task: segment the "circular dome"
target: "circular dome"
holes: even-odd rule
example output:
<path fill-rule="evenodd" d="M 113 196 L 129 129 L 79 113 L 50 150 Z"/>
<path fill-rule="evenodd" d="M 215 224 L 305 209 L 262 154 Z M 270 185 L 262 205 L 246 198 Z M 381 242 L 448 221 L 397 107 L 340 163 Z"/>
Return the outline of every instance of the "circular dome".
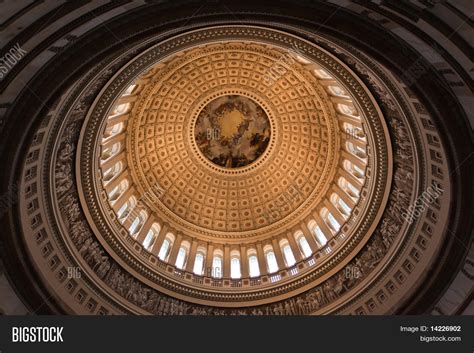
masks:
<path fill-rule="evenodd" d="M 127 65 L 98 102 L 97 107 L 116 96 L 106 115 L 97 112 L 92 114 L 82 140 L 92 142 L 82 146 L 82 186 L 96 185 L 99 194 L 84 193 L 90 207 L 103 209 L 105 228 L 98 229 L 105 243 L 111 242 L 127 251 L 135 251 L 122 238 L 138 241 L 146 252 L 133 255 L 134 261 L 152 271 L 158 286 L 164 275 L 188 292 L 189 280 L 203 291 L 219 291 L 218 305 L 230 305 L 246 296 L 249 303 L 263 301 L 269 288 L 279 287 L 287 293 L 297 278 L 317 277 L 322 280 L 327 271 L 344 265 L 370 237 L 374 227 L 366 220 L 379 218 L 388 192 L 382 192 L 390 176 L 390 145 L 382 116 L 369 92 L 340 61 L 322 49 L 299 38 L 267 28 L 231 26 L 208 28 L 181 35 L 160 44 Z M 252 286 L 253 296 L 235 292 L 235 287 L 245 287 L 244 283 Z M 190 38 L 194 39 L 177 50 L 166 51 L 181 42 L 187 43 Z M 190 300 L 202 300 L 208 295 L 196 293 Z M 302 281 L 291 290 L 302 291 L 306 282 Z M 87 155 L 94 149 L 99 157 L 95 159 Z M 120 77 L 134 77 L 124 83 Z M 94 172 L 95 167 L 102 171 L 101 176 Z M 98 125 L 102 135 L 96 135 Z M 312 278 L 311 287 L 318 283 Z"/>

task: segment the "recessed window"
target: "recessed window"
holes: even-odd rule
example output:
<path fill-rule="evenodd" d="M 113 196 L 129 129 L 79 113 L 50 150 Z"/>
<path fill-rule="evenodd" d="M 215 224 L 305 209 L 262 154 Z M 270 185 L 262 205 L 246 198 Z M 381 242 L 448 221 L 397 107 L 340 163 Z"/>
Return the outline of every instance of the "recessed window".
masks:
<path fill-rule="evenodd" d="M 327 215 L 327 219 L 329 223 L 330 228 L 336 232 L 337 232 L 340 230 L 341 226 L 339 223 L 332 214 L 332 213 L 329 212 Z"/>
<path fill-rule="evenodd" d="M 152 229 L 150 229 L 147 234 L 143 242 L 143 247 L 148 250 L 149 250 L 150 247 L 155 237 L 155 234 Z"/>
<path fill-rule="evenodd" d="M 124 180 L 122 180 L 119 185 L 118 185 L 111 190 L 108 195 L 109 196 L 109 200 L 113 203 L 128 189 L 129 185 L 128 180 L 126 179 Z"/>
<path fill-rule="evenodd" d="M 132 223 L 129 228 L 129 232 L 131 236 L 136 235 L 141 228 L 145 222 L 147 218 L 147 213 L 144 211 L 140 211 L 138 215 Z"/>
<path fill-rule="evenodd" d="M 349 141 L 349 142 L 346 143 L 346 147 L 347 151 L 351 153 L 359 158 L 364 159 L 366 158 L 366 153 L 365 148 L 364 148 Z"/>
<path fill-rule="evenodd" d="M 111 167 L 104 172 L 104 181 L 106 182 L 110 181 L 115 177 L 121 172 L 123 167 L 123 163 L 119 161 L 119 162 L 116 163 Z"/>
<path fill-rule="evenodd" d="M 338 86 L 328 86 L 328 91 L 329 89 L 330 93 L 336 96 L 348 97 L 345 91 L 340 87 Z"/>
<path fill-rule="evenodd" d="M 338 202 L 339 208 L 342 212 L 343 214 L 348 215 L 351 213 L 351 208 L 346 204 L 342 198 L 338 198 Z"/>
<path fill-rule="evenodd" d="M 325 79 L 331 79 L 332 77 L 326 70 L 322 69 L 317 69 L 313 72 L 320 78 Z"/>
<path fill-rule="evenodd" d="M 250 255 L 248 259 L 249 259 L 249 271 L 250 277 L 256 277 L 260 275 L 258 260 L 257 256 L 254 254 L 252 255 Z"/>
<path fill-rule="evenodd" d="M 311 230 L 315 237 L 320 247 L 321 246 L 322 247 L 326 245 L 327 243 L 327 238 L 320 228 L 314 220 L 313 220 L 308 223 L 308 228 Z"/>
<path fill-rule="evenodd" d="M 161 228 L 159 224 L 157 223 L 153 223 L 153 224 L 149 230 L 144 240 L 143 241 L 143 247 L 148 250 L 151 248 L 159 233 Z"/>
<path fill-rule="evenodd" d="M 128 95 L 132 94 L 132 93 L 134 90 L 136 86 L 137 85 L 133 84 L 129 86 L 126 90 L 123 95 Z"/>
<path fill-rule="evenodd" d="M 236 279 L 240 278 L 241 276 L 240 259 L 236 256 L 235 256 L 231 258 L 231 278 Z"/>
<path fill-rule="evenodd" d="M 169 254 L 169 251 L 171 243 L 169 239 L 165 239 L 160 249 L 158 256 L 162 261 L 166 261 Z"/>
<path fill-rule="evenodd" d="M 123 130 L 124 126 L 123 122 L 121 122 L 107 127 L 105 131 L 103 140 L 109 138 L 118 134 Z"/>
<path fill-rule="evenodd" d="M 268 271 L 269 273 L 273 273 L 279 270 L 278 266 L 275 254 L 274 254 L 273 250 L 270 250 L 265 253 L 267 265 Z"/>
<path fill-rule="evenodd" d="M 214 256 L 212 266 L 212 277 L 217 278 L 222 278 L 222 265 L 223 261 L 221 256 L 217 255 L 218 256 Z"/>
<path fill-rule="evenodd" d="M 341 113 L 347 115 L 356 117 L 357 115 L 357 110 L 352 106 L 347 105 L 345 104 L 341 104 L 341 103 L 337 105 L 338 108 Z"/>
<path fill-rule="evenodd" d="M 296 262 L 296 260 L 289 244 L 286 244 L 282 249 L 286 265 L 289 267 L 293 266 Z"/>
<path fill-rule="evenodd" d="M 298 243 L 303 254 L 306 258 L 310 256 L 312 253 L 312 251 L 305 237 L 304 236 L 300 236 L 298 239 Z"/>
<path fill-rule="evenodd" d="M 116 155 L 120 152 L 122 145 L 122 143 L 120 142 L 116 142 L 111 146 L 104 149 L 101 157 L 102 161 L 105 161 Z"/>
<path fill-rule="evenodd" d="M 116 106 L 113 110 L 111 115 L 114 116 L 119 115 L 117 114 L 122 114 L 126 112 L 127 112 L 130 107 L 130 103 L 124 103 Z"/>
<path fill-rule="evenodd" d="M 204 266 L 204 254 L 200 252 L 199 251 L 196 255 L 193 270 L 193 272 L 198 275 L 202 275 Z"/>
<path fill-rule="evenodd" d="M 179 249 L 175 264 L 179 269 L 183 269 L 185 264 L 186 258 L 187 253 L 185 248 L 184 247 L 180 247 L 180 249 Z"/>

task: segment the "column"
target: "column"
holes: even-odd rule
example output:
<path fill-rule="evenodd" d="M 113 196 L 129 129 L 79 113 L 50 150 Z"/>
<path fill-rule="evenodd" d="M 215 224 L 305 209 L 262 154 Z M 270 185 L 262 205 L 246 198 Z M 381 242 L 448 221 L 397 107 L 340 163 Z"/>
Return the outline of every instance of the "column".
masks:
<path fill-rule="evenodd" d="M 223 277 L 226 278 L 230 278 L 230 249 L 228 245 L 225 245 L 224 248 L 224 256 L 223 263 L 224 261 L 223 272 Z"/>
<path fill-rule="evenodd" d="M 296 242 L 295 238 L 291 232 L 289 232 L 287 233 L 288 241 L 289 243 L 296 261 L 297 262 L 301 261 L 303 259 L 300 248 Z"/>
<path fill-rule="evenodd" d="M 330 212 L 341 226 L 345 223 L 345 219 L 344 218 L 338 209 L 330 202 L 326 200 L 325 199 L 324 204 L 328 209 Z"/>
<path fill-rule="evenodd" d="M 323 233 L 326 237 L 328 241 L 331 239 L 333 234 L 329 227 L 326 224 L 319 215 L 318 212 L 313 212 L 313 215 L 315 219 L 317 224 L 320 228 Z"/>
<path fill-rule="evenodd" d="M 317 252 L 319 248 L 318 244 L 316 241 L 315 236 L 308 228 L 307 224 L 306 224 L 302 222 L 300 225 L 302 231 L 313 253 Z"/>
<path fill-rule="evenodd" d="M 175 265 L 178 253 L 179 250 L 181 245 L 182 239 L 182 234 L 180 233 L 178 233 L 172 247 L 168 261 L 169 264 Z"/>
<path fill-rule="evenodd" d="M 141 228 L 138 233 L 136 237 L 137 242 L 141 243 L 145 240 L 146 236 L 151 228 L 152 225 L 155 221 L 154 217 L 152 216 L 153 215 L 149 216 L 145 223 Z"/>
<path fill-rule="evenodd" d="M 257 242 L 256 246 L 257 250 L 258 262 L 259 263 L 260 275 L 265 275 L 268 273 L 266 263 L 266 259 L 265 255 L 263 251 L 263 247 L 261 242 Z"/>
<path fill-rule="evenodd" d="M 185 268 L 187 272 L 193 272 L 193 269 L 196 255 L 198 244 L 197 240 L 193 239 L 191 244 L 191 248 L 189 252 L 188 257 Z"/>
<path fill-rule="evenodd" d="M 286 263 L 285 263 L 281 249 L 278 243 L 278 239 L 274 238 L 273 237 L 272 242 L 273 248 L 279 269 L 280 270 L 286 268 Z"/>
<path fill-rule="evenodd" d="M 205 263 L 205 267 L 204 272 L 206 276 L 211 277 L 212 277 L 212 269 L 213 257 L 214 247 L 213 243 L 208 243 L 207 247 Z"/>
<path fill-rule="evenodd" d="M 241 276 L 243 278 L 248 278 L 249 276 L 249 270 L 248 257 L 246 251 L 246 247 L 243 245 L 241 245 L 240 248 Z"/>

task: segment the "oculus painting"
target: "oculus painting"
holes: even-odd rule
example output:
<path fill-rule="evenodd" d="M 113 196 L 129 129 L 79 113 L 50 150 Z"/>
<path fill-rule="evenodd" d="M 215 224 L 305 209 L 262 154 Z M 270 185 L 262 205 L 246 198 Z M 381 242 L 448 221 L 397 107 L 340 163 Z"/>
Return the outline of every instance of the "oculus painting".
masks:
<path fill-rule="evenodd" d="M 195 128 L 195 140 L 200 150 L 207 159 L 219 166 L 227 168 L 237 168 L 246 166 L 258 159 L 266 149 L 270 140 L 270 123 L 267 114 L 259 105 L 249 98 L 238 95 L 227 95 L 215 99 L 206 105 L 197 118 Z"/>

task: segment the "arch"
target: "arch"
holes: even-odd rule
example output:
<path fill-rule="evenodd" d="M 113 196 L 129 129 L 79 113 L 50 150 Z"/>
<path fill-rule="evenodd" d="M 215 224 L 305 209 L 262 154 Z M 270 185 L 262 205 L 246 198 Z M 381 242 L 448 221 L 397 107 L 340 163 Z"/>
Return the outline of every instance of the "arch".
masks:
<path fill-rule="evenodd" d="M 236 279 L 241 278 L 241 272 L 240 255 L 238 251 L 236 250 L 232 250 L 230 256 L 230 264 L 231 268 L 230 269 L 231 274 L 231 278 Z"/>
<path fill-rule="evenodd" d="M 338 181 L 338 184 L 341 189 L 349 196 L 355 200 L 357 200 L 360 194 L 360 190 L 358 189 L 344 178 L 345 177 L 340 177 Z"/>
<path fill-rule="evenodd" d="M 314 72 L 314 74 L 318 77 L 322 79 L 331 79 L 333 78 L 326 70 L 322 69 L 315 69 Z"/>
<path fill-rule="evenodd" d="M 264 252 L 266 261 L 267 269 L 268 273 L 272 273 L 276 272 L 280 269 L 279 268 L 274 251 L 272 246 L 267 244 L 264 248 Z"/>
<path fill-rule="evenodd" d="M 108 196 L 111 203 L 114 204 L 123 193 L 128 189 L 129 185 L 128 179 L 125 179 L 123 180 L 109 192 Z"/>
<path fill-rule="evenodd" d="M 121 103 L 123 104 L 119 104 L 114 107 L 110 116 L 111 117 L 121 114 L 122 114 L 126 113 L 129 109 L 131 105 L 130 103 Z"/>
<path fill-rule="evenodd" d="M 198 275 L 202 275 L 204 272 L 204 267 L 206 256 L 206 249 L 201 246 L 197 248 L 193 267 L 193 272 Z"/>
<path fill-rule="evenodd" d="M 185 266 L 188 259 L 188 256 L 190 248 L 190 244 L 187 240 L 183 240 L 178 251 L 177 258 L 176 256 L 175 266 L 180 269 L 184 269 Z"/>
<path fill-rule="evenodd" d="M 341 214 L 346 220 L 352 212 L 352 210 L 347 204 L 337 193 L 333 193 L 330 198 L 331 202 Z"/>
<path fill-rule="evenodd" d="M 212 263 L 212 272 L 211 276 L 215 278 L 222 278 L 223 272 L 223 251 L 219 249 L 214 250 L 214 251 Z"/>
<path fill-rule="evenodd" d="M 136 84 L 132 84 L 127 87 L 127 88 L 124 92 L 122 96 L 132 95 L 136 90 L 137 86 Z"/>
<path fill-rule="evenodd" d="M 311 247 L 310 246 L 307 240 L 302 231 L 297 231 L 294 235 L 296 241 L 299 247 L 300 251 L 305 258 L 308 258 L 312 253 Z"/>
<path fill-rule="evenodd" d="M 148 216 L 147 212 L 144 210 L 140 210 L 138 214 L 131 224 L 129 228 L 129 231 L 130 235 L 135 236 L 137 235 L 141 228 L 147 220 Z"/>
<path fill-rule="evenodd" d="M 123 169 L 123 163 L 122 161 L 118 161 L 111 167 L 104 172 L 103 173 L 103 178 L 104 182 L 109 182 L 119 175 Z"/>
<path fill-rule="evenodd" d="M 148 232 L 142 244 L 143 246 L 146 250 L 150 250 L 156 240 L 157 237 L 161 229 L 159 223 L 154 222 L 156 223 L 153 223 Z"/>
<path fill-rule="evenodd" d="M 321 217 L 328 227 L 333 233 L 337 233 L 340 229 L 341 227 L 340 223 L 339 223 L 328 209 L 324 207 L 325 208 L 322 208 L 320 213 Z"/>
<path fill-rule="evenodd" d="M 308 224 L 308 227 L 313 234 L 315 236 L 316 240 L 320 246 L 321 247 L 325 246 L 327 244 L 328 240 L 326 236 L 322 231 L 318 224 L 317 224 L 315 220 L 311 220 Z"/>
<path fill-rule="evenodd" d="M 360 119 L 360 118 L 356 109 L 354 106 L 341 103 L 337 103 L 337 108 L 342 114 L 350 116 L 355 118 Z"/>
<path fill-rule="evenodd" d="M 165 238 L 161 246 L 157 257 L 163 261 L 167 261 L 170 253 L 170 251 L 174 243 L 175 237 L 173 233 L 168 232 L 165 236 Z"/>
<path fill-rule="evenodd" d="M 365 159 L 367 157 L 366 150 L 366 149 L 358 145 L 357 145 L 350 141 L 347 141 L 345 145 L 345 147 L 348 152 L 361 159 Z"/>
<path fill-rule="evenodd" d="M 281 239 L 279 243 L 283 256 L 286 266 L 289 267 L 293 266 L 296 262 L 294 255 L 288 240 L 286 239 Z"/>
<path fill-rule="evenodd" d="M 249 276 L 252 277 L 256 277 L 260 275 L 260 271 L 258 258 L 256 250 L 252 248 L 247 251 L 248 262 L 249 268 Z"/>
<path fill-rule="evenodd" d="M 327 88 L 330 93 L 335 96 L 342 97 L 348 97 L 348 95 L 346 91 L 339 86 L 337 86 L 331 85 L 333 86 L 328 86 Z"/>

